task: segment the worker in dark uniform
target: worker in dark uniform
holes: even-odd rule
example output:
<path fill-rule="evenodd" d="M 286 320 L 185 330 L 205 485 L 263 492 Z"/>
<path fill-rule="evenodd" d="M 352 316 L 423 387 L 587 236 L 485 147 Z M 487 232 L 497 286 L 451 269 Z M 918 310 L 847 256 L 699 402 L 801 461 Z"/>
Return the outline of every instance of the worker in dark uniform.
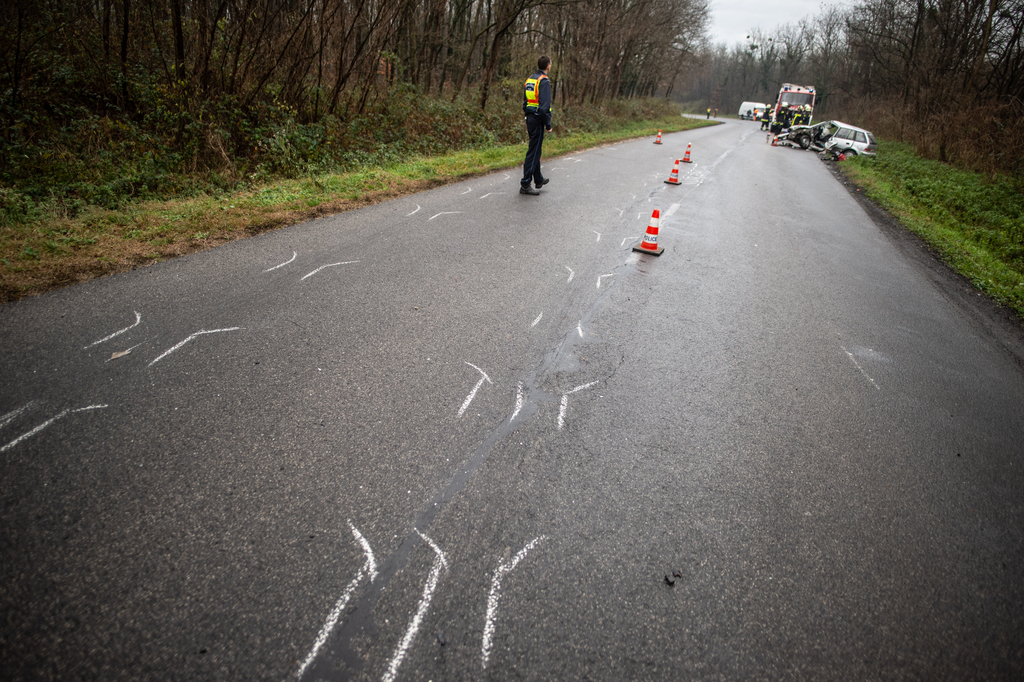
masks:
<path fill-rule="evenodd" d="M 520 194 L 539 195 L 539 188 L 550 181 L 542 176 L 540 164 L 544 132 L 551 132 L 551 108 L 552 98 L 551 85 L 547 75 L 551 62 L 549 56 L 543 55 L 538 60 L 538 71 L 525 81 L 523 107 L 528 135 L 529 143 L 524 165 L 524 175 L 521 181 Z M 531 180 L 535 187 L 531 187 Z"/>
<path fill-rule="evenodd" d="M 771 120 L 771 107 L 766 107 L 761 115 L 761 130 L 768 130 Z"/>

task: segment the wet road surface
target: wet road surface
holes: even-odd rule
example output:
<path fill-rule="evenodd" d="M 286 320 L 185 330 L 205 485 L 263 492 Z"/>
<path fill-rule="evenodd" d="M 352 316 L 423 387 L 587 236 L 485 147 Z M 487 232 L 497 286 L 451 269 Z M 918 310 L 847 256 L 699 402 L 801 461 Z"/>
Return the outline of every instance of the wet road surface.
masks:
<path fill-rule="evenodd" d="M 538 197 L 520 196 L 516 169 L 298 226 L 0 308 L 3 603 L 3 665 L 9 679 L 877 679 L 1019 679 L 1024 666 L 1024 387 L 1019 334 L 953 291 L 958 283 L 897 245 L 813 153 L 767 146 L 755 123 L 729 122 L 722 126 L 611 146 L 543 163 L 551 182 Z M 660 211 L 661 257 L 633 253 L 655 209 Z M 664 183 L 689 142 L 694 163 L 680 166 L 680 185 Z"/>

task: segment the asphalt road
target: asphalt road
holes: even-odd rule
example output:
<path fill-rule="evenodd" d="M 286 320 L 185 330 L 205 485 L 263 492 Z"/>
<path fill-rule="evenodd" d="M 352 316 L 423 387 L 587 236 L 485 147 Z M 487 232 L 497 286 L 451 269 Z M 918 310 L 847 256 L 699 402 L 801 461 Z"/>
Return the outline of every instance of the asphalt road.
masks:
<path fill-rule="evenodd" d="M 6 679 L 302 680 L 583 679 L 1020 679 L 1024 668 L 1024 368 L 1021 333 L 911 244 L 879 224 L 815 154 L 766 145 L 756 123 L 733 123 L 612 146 L 543 163 L 551 181 L 539 197 L 519 196 L 515 169 L 294 227 L 0 308 L 0 442 L 3 670 Z M 656 207 L 661 213 L 662 257 L 632 253 Z M 679 186 L 663 183 L 689 142 L 694 163 L 681 165 Z"/>

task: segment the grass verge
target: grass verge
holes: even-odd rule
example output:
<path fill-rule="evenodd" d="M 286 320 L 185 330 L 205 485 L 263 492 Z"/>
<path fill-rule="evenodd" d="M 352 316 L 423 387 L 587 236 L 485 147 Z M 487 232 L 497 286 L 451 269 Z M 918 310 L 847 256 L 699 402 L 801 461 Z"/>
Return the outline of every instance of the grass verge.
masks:
<path fill-rule="evenodd" d="M 278 181 L 245 191 L 168 200 L 133 203 L 117 210 L 89 207 L 74 217 L 56 216 L 30 223 L 5 225 L 0 230 L 0 302 L 6 302 L 192 252 L 324 215 L 334 214 L 498 170 L 521 165 L 527 147 L 524 143 L 451 153 L 440 157 L 423 157 L 388 166 L 367 168 L 349 173 L 323 173 L 299 179 Z M 546 159 L 631 138 L 655 135 L 657 131 L 674 132 L 706 126 L 708 122 L 674 115 L 655 120 L 625 123 L 613 130 L 598 133 L 548 134 L 543 145 Z"/>
<path fill-rule="evenodd" d="M 843 164 L 843 170 L 853 182 L 862 187 L 867 197 L 887 210 L 912 232 L 920 237 L 948 264 L 997 302 L 1011 308 L 1024 321 L 1024 182 L 1021 178 L 1002 175 L 986 175 L 957 169 L 943 163 L 918 157 L 910 145 L 881 141 L 877 158 L 861 157 Z"/>

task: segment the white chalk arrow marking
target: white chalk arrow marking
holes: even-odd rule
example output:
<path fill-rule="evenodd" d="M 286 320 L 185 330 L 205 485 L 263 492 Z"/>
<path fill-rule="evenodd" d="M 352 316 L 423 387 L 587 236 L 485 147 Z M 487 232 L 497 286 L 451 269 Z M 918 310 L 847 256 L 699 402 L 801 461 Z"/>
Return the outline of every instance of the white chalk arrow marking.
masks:
<path fill-rule="evenodd" d="M 474 398 L 477 392 L 484 382 L 494 384 L 483 370 L 469 362 L 464 362 L 478 371 L 482 376 L 475 386 L 469 394 L 460 408 L 457 414 L 457 418 L 462 416 Z"/>
<path fill-rule="evenodd" d="M 436 214 L 427 220 L 433 220 L 433 219 L 442 215 L 451 214 L 458 214 L 463 213 L 460 211 L 452 211 L 448 212 L 443 212 Z"/>
<path fill-rule="evenodd" d="M 15 446 L 22 441 L 42 431 L 60 419 L 70 414 L 97 409 L 103 409 L 108 407 L 108 405 L 92 405 L 86 407 L 75 409 L 66 409 L 57 415 L 17 438 L 1 448 L 0 452 L 3 452 Z"/>
<path fill-rule="evenodd" d="M 136 322 L 133 324 L 125 328 L 111 334 L 83 348 L 83 349 L 87 349 L 116 337 L 124 333 L 137 326 L 141 323 L 141 314 L 136 311 L 134 311 L 136 315 Z"/>
<path fill-rule="evenodd" d="M 371 548 L 367 540 L 349 520 L 349 525 L 355 538 L 362 548 L 366 559 L 363 565 L 346 587 L 328 617 L 316 640 L 312 649 L 298 671 L 296 677 L 300 679 L 308 667 L 315 659 L 319 651 L 333 630 L 353 593 L 364 578 L 369 577 L 369 582 L 373 582 L 377 574 L 376 562 Z"/>
<path fill-rule="evenodd" d="M 194 339 L 201 335 L 235 331 L 241 329 L 240 327 L 234 327 L 232 328 L 214 330 L 201 330 L 191 335 L 182 341 L 166 351 L 151 362 L 148 366 L 152 366 L 168 355 L 174 352 Z"/>
<path fill-rule="evenodd" d="M 293 262 L 297 257 L 297 252 L 293 250 L 293 254 L 292 258 L 276 266 L 267 269 L 263 272 L 269 272 L 275 270 Z"/>
<path fill-rule="evenodd" d="M 558 416 L 558 429 L 561 430 L 564 425 L 565 415 L 567 408 L 568 400 L 568 396 L 577 392 L 591 387 L 597 384 L 599 382 L 595 381 L 577 387 L 563 394 L 561 398 L 559 415 Z"/>
<path fill-rule="evenodd" d="M 326 268 L 349 264 L 361 262 L 357 260 L 355 261 L 341 262 L 337 263 L 324 265 L 320 267 L 309 273 L 299 280 L 302 281 L 318 273 Z"/>
<path fill-rule="evenodd" d="M 27 404 L 8 413 L 0 417 L 0 428 L 4 427 L 24 412 L 28 411 L 35 407 L 37 401 L 32 401 Z"/>
<path fill-rule="evenodd" d="M 404 636 L 395 651 L 385 674 L 382 678 L 383 682 L 394 682 L 397 672 L 409 648 L 414 640 L 422 621 L 428 610 L 442 570 L 448 568 L 448 563 L 444 554 L 432 539 L 414 529 L 419 536 L 434 550 L 436 557 L 425 585 L 423 594 L 416 612 L 411 620 Z"/>
<path fill-rule="evenodd" d="M 493 645 L 493 636 L 502 579 L 516 568 L 516 567 L 533 547 L 538 543 L 546 539 L 546 536 L 541 535 L 534 539 L 520 550 L 508 564 L 499 564 L 494 574 L 490 591 L 487 602 L 487 610 L 482 639 L 482 667 L 486 669 Z"/>

